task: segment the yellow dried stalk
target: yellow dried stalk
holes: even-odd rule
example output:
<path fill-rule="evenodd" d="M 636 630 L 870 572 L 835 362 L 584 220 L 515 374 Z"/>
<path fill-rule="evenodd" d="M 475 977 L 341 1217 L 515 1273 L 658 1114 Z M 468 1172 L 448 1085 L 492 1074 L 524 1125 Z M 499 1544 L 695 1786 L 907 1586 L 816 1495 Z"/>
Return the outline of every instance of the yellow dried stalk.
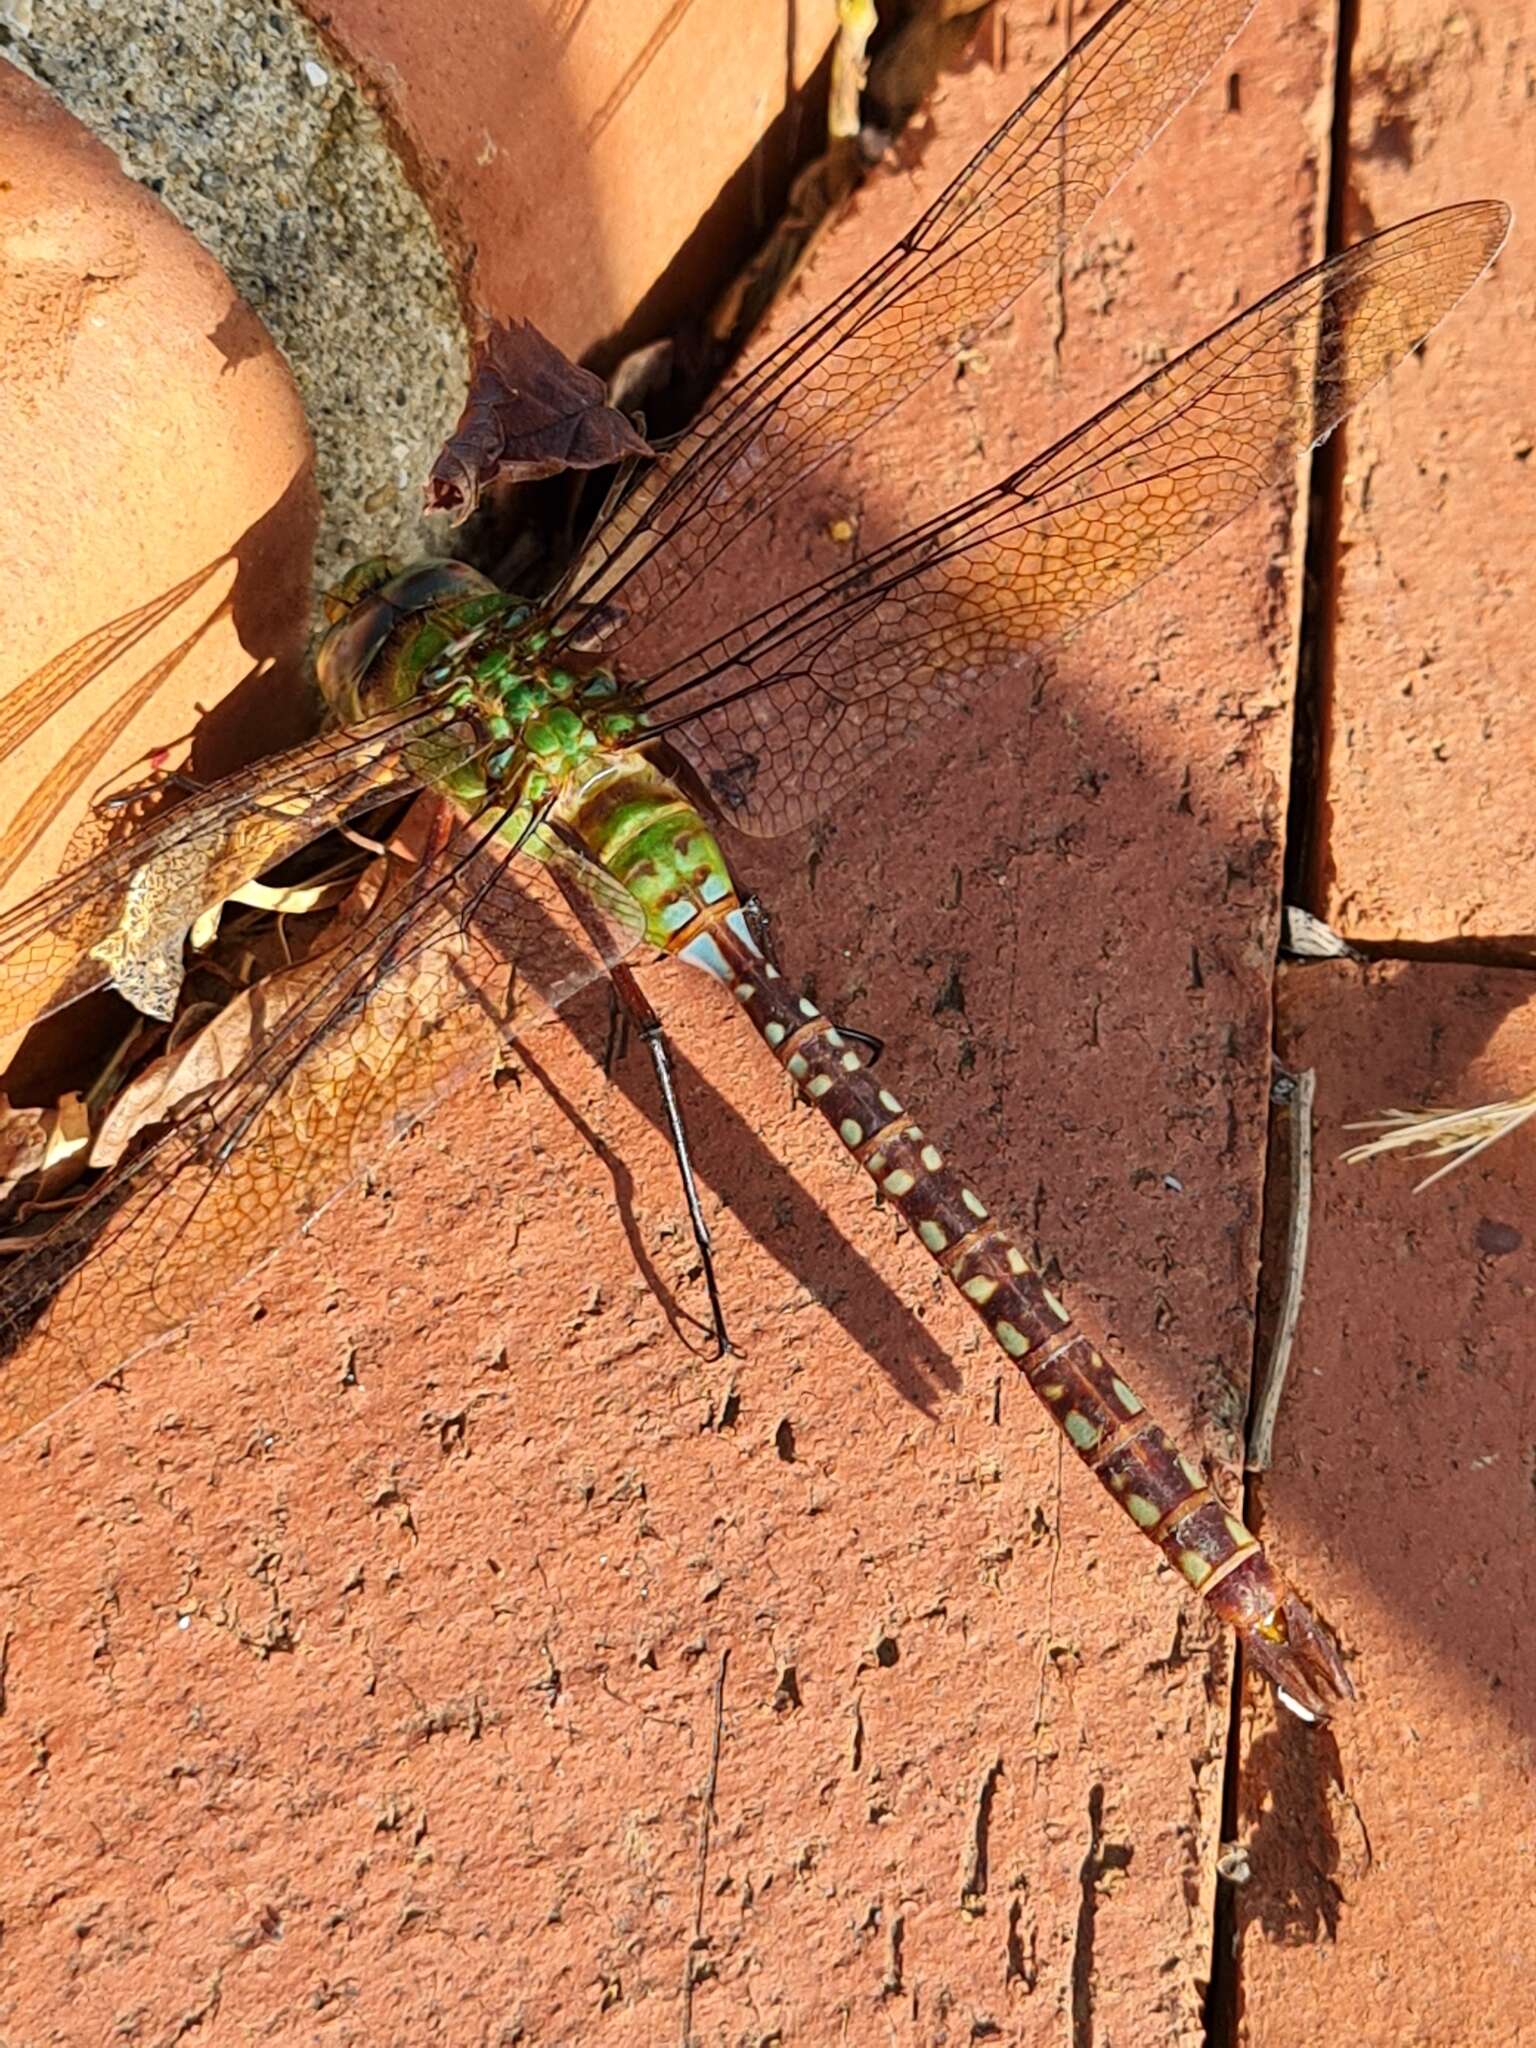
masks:
<path fill-rule="evenodd" d="M 1378 1131 L 1380 1135 L 1346 1150 L 1341 1156 L 1346 1163 L 1357 1163 L 1395 1149 L 1409 1149 L 1422 1159 L 1450 1155 L 1446 1162 L 1417 1184 L 1415 1192 L 1424 1190 L 1536 1114 L 1536 1088 L 1524 1095 L 1507 1101 L 1452 1110 L 1391 1110 L 1380 1118 L 1346 1125 L 1345 1129 Z"/>

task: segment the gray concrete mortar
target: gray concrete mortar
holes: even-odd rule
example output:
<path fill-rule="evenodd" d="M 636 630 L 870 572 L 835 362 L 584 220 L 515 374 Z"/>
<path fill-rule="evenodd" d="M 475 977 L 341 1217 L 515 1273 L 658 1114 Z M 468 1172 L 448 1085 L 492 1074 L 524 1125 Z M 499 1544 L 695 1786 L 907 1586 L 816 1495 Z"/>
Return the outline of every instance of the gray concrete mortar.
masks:
<path fill-rule="evenodd" d="M 426 543 L 419 496 L 432 456 L 462 403 L 468 349 L 448 261 L 425 205 L 411 186 L 383 123 L 303 15 L 283 0 L 166 0 L 149 10 L 138 0 L 0 0 L 0 53 L 30 72 L 116 153 L 129 174 L 152 188 L 219 262 L 284 350 L 302 393 L 315 443 L 323 513 L 316 577 L 381 548 L 417 553 Z"/>

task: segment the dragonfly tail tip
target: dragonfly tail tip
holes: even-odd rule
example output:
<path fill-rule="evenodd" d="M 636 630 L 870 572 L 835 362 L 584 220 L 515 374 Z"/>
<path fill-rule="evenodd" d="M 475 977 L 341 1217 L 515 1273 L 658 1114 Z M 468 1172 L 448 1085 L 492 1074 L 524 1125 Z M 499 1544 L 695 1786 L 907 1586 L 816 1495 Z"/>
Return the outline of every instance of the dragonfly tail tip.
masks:
<path fill-rule="evenodd" d="M 1328 1720 L 1339 1705 L 1354 1701 L 1355 1691 L 1332 1633 L 1294 1593 L 1289 1593 L 1265 1624 L 1244 1633 L 1244 1646 L 1253 1664 L 1272 1683 L 1282 1704 L 1299 1718 L 1311 1722 Z"/>

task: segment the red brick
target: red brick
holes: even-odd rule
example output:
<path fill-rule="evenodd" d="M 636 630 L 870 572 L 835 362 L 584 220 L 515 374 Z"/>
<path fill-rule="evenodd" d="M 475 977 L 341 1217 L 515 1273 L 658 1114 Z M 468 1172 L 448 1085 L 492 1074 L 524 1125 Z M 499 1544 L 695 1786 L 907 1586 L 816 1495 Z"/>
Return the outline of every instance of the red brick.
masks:
<path fill-rule="evenodd" d="M 1530 686 L 1530 649 L 1536 622 L 1526 542 L 1536 523 L 1536 403 L 1527 362 L 1536 265 L 1530 221 L 1536 198 L 1536 107 L 1528 87 L 1532 61 L 1528 12 L 1515 0 L 1449 12 L 1425 0 L 1363 0 L 1352 57 L 1347 225 L 1351 236 L 1443 203 L 1488 194 L 1513 202 L 1517 224 L 1495 267 L 1379 402 L 1345 431 L 1341 546 L 1337 572 L 1319 909 L 1351 936 L 1423 942 L 1531 932 L 1536 698 Z"/>
<path fill-rule="evenodd" d="M 0 699 L 93 634 L 124 640 L 130 615 L 204 569 L 213 573 L 152 633 L 123 648 L 118 661 L 88 660 L 85 686 L 0 763 L 0 814 L 8 830 L 50 770 L 59 776 L 24 861 L 0 886 L 0 900 L 16 901 L 57 870 L 94 797 L 158 745 L 173 744 L 197 722 L 197 707 L 231 699 L 200 745 L 204 773 L 229 765 L 243 724 L 248 752 L 254 728 L 281 742 L 307 632 L 309 560 L 315 521 L 308 435 L 292 380 L 271 341 L 220 270 L 149 192 L 124 176 L 112 156 L 30 79 L 0 63 L 0 230 L 7 260 L 0 281 L 6 431 L 0 434 L 0 501 L 5 539 Z M 184 640 L 188 649 L 119 738 L 104 742 L 95 728 Z"/>
<path fill-rule="evenodd" d="M 704 244 L 649 310 L 655 332 L 662 332 L 691 306 L 689 294 L 719 290 L 721 251 L 765 232 L 765 137 L 819 64 L 836 29 L 834 0 L 790 8 L 689 6 L 676 0 L 630 0 L 616 8 L 566 0 L 538 11 L 477 0 L 447 10 L 429 0 L 312 0 L 309 11 L 362 77 L 370 79 L 398 124 L 438 219 L 470 256 L 465 297 L 499 317 L 529 317 L 575 356 L 618 333 L 702 227 Z M 781 162 L 786 135 L 771 156 Z"/>
<path fill-rule="evenodd" d="M 1 1765 L 17 1785 L 14 2026 L 84 2039 L 130 2012 L 165 2032 L 218 1989 L 218 2025 L 336 2039 L 674 2039 L 691 1951 L 699 2039 L 882 2042 L 913 2012 L 914 2039 L 1131 2040 L 1199 2043 L 1225 1736 L 1228 1652 L 1076 1466 L 819 1124 L 798 1114 L 728 1002 L 675 969 L 647 976 L 671 1022 L 740 1358 L 711 1367 L 666 1326 L 702 1301 L 644 1063 L 601 1082 L 602 1006 L 533 1041 L 519 1088 L 467 1087 L 237 1294 L 11 1459 L 0 1547 L 17 1587 Z M 742 877 L 774 906 L 786 961 L 836 1014 L 887 1035 L 890 1077 L 1027 1234 L 1060 1259 L 1076 1299 L 1176 1432 L 1220 1461 L 1232 1453 L 1249 1357 L 1300 530 L 1277 499 L 1082 642 L 1037 704 L 997 697 L 919 745 L 808 839 L 742 851 Z M 1271 8 L 1097 219 L 1069 282 L 1058 362 L 1049 300 L 1035 301 L 837 478 L 783 508 L 771 547 L 814 558 L 839 497 L 868 533 L 971 491 L 1316 252 L 1330 43 L 1308 6 Z M 924 158 L 861 196 L 807 290 L 871 259 L 1061 49 L 1045 7 L 1011 10 L 1012 62 L 945 83 Z M 699 1901 L 701 1819 L 727 1650 L 708 1870 Z"/>
<path fill-rule="evenodd" d="M 1323 2039 L 1506 2048 L 1531 2038 L 1529 1990 L 1536 1964 L 1528 1902 L 1536 1848 L 1529 1784 L 1536 1755 L 1536 1647 L 1529 1590 L 1533 1457 L 1529 1338 L 1536 1279 L 1536 1142 L 1528 1125 L 1420 1195 L 1412 1189 L 1427 1169 L 1398 1156 L 1345 1166 L 1346 1124 L 1393 1106 L 1479 1104 L 1527 1091 L 1536 1077 L 1536 1016 L 1526 976 L 1418 963 L 1371 967 L 1334 963 L 1285 970 L 1280 999 L 1280 1056 L 1317 1074 L 1314 1193 L 1304 1303 L 1265 1499 L 1289 1560 L 1326 1603 L 1348 1651 L 1361 1703 L 1320 1743 L 1309 1733 L 1246 1729 L 1238 1825 L 1254 1874 L 1237 1895 L 1246 2039 L 1261 2048 L 1310 2048 Z"/>

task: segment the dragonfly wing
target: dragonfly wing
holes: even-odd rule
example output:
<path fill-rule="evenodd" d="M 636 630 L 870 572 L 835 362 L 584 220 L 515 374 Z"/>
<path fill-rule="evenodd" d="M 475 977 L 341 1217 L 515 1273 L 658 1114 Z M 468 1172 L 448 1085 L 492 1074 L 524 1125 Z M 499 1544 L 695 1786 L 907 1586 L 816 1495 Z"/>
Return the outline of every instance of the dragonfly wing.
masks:
<path fill-rule="evenodd" d="M 516 970 L 522 984 L 551 1013 L 601 972 L 627 958 L 642 941 L 646 924 L 639 903 L 612 876 L 537 820 L 528 828 L 514 853 L 498 834 L 494 806 L 479 820 L 467 821 L 446 799 L 424 794 L 395 832 L 391 848 L 412 863 L 437 867 L 455 915 Z"/>
<path fill-rule="evenodd" d="M 175 1006 L 185 936 L 198 917 L 295 850 L 393 793 L 419 786 L 424 749 L 463 755 L 474 749 L 474 736 L 449 712 L 428 704 L 325 735 L 215 783 L 0 917 L 0 1038 L 112 983 L 148 1014 L 167 1018 Z"/>
<path fill-rule="evenodd" d="M 0 1269 L 0 1441 L 12 1438 L 86 1391 L 222 1294 L 320 1211 L 459 1078 L 601 971 L 604 964 L 540 865 L 493 843 L 484 819 L 459 823 L 386 894 L 367 921 L 303 964 L 259 986 L 249 1055 L 201 1097 L 173 1113 L 165 1127 L 30 1248 Z M 623 943 L 616 905 L 611 907 L 613 948 Z"/>
<path fill-rule="evenodd" d="M 937 709 L 972 698 L 993 677 L 1030 668 L 1081 625 L 1187 554 L 1279 478 L 1456 304 L 1496 253 L 1508 227 L 1508 209 L 1492 201 L 1446 208 L 1388 230 L 1292 280 L 1127 393 L 1032 462 L 972 499 L 660 671 L 646 693 L 648 712 L 700 775 L 732 823 L 761 835 L 786 831 L 845 796 L 851 777 L 910 736 Z"/>
<path fill-rule="evenodd" d="M 473 913 L 477 926 L 524 964 L 519 971 L 535 982 L 538 995 L 550 1009 L 558 1008 L 592 978 L 596 963 L 604 969 L 617 965 L 633 953 L 643 940 L 646 920 L 637 900 L 600 866 L 541 826 L 529 834 L 528 851 L 541 878 L 553 883 L 536 947 L 528 948 L 526 899 L 521 889 L 515 899 L 516 929 L 505 930 L 506 913 L 497 890 L 482 891 Z"/>
<path fill-rule="evenodd" d="M 679 596 L 695 597 L 702 574 L 765 512 L 921 385 L 965 336 L 987 329 L 1073 238 L 1112 187 L 1175 113 L 1246 20 L 1255 0 L 1117 0 L 986 143 L 894 248 L 710 404 L 656 463 L 644 469 L 591 544 L 568 592 L 572 625 L 583 607 L 610 600 L 635 624 L 604 643 L 639 675 L 664 651 L 656 627 Z"/>

